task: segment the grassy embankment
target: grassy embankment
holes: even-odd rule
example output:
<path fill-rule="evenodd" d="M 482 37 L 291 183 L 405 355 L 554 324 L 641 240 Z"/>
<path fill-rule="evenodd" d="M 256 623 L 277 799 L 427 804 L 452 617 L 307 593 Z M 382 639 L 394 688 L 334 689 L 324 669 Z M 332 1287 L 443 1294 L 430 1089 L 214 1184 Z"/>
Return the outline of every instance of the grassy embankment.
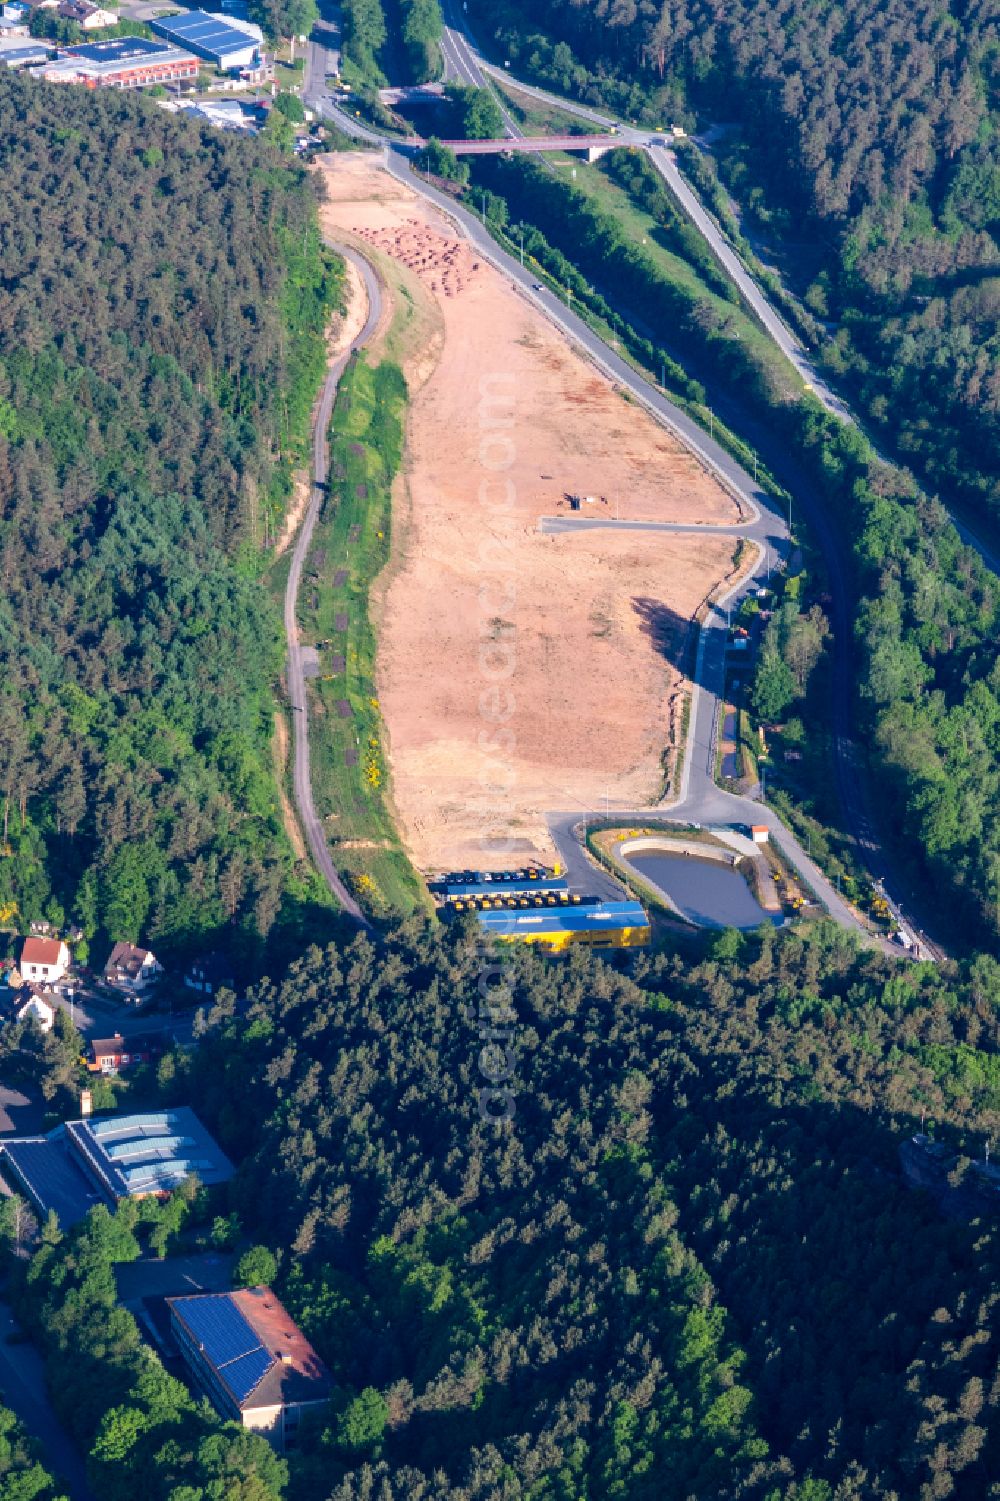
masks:
<path fill-rule="evenodd" d="M 613 216 L 624 238 L 633 244 L 648 261 L 654 276 L 682 293 L 688 300 L 710 310 L 718 320 L 720 341 L 741 341 L 747 359 L 758 368 L 779 401 L 795 400 L 802 390 L 802 380 L 735 294 L 730 282 L 699 235 L 677 219 L 667 224 L 655 216 L 600 164 L 578 163 L 573 184 L 599 212 Z M 619 309 L 641 327 L 644 308 L 625 304 Z M 637 173 L 643 162 L 636 158 Z"/>
<path fill-rule="evenodd" d="M 309 683 L 312 779 L 315 802 L 337 865 L 367 910 L 376 916 L 393 911 L 409 912 L 422 901 L 420 882 L 406 857 L 394 825 L 381 719 L 375 688 L 376 638 L 370 611 L 370 591 L 389 559 L 392 485 L 401 463 L 407 387 L 398 365 L 386 359 L 374 367 L 355 358 L 342 379 L 331 427 L 330 481 L 303 574 L 298 613 L 302 641 L 319 645 L 320 676 Z"/>
<path fill-rule="evenodd" d="M 490 86 L 526 134 L 532 135 L 555 134 L 599 134 L 603 128 L 573 113 L 538 99 L 507 83 L 501 84 L 497 79 L 490 77 Z"/>

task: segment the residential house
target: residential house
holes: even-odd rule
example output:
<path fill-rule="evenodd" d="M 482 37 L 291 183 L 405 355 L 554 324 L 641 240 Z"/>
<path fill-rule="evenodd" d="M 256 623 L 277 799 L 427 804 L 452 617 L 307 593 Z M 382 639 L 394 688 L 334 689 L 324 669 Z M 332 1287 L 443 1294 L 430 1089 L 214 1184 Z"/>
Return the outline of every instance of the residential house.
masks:
<path fill-rule="evenodd" d="M 235 982 L 231 965 L 220 953 L 212 952 L 191 961 L 183 977 L 184 987 L 202 994 L 213 996 L 222 988 L 233 988 Z"/>
<path fill-rule="evenodd" d="M 73 21 L 86 31 L 98 30 L 114 26 L 119 18 L 113 13 L 85 0 L 60 0 L 57 13 L 64 19 Z"/>
<path fill-rule="evenodd" d="M 24 980 L 37 983 L 56 984 L 66 975 L 70 964 L 70 955 L 68 947 L 64 941 L 54 938 L 32 936 L 24 939 L 19 964 L 20 974 Z"/>
<path fill-rule="evenodd" d="M 0 1022 L 21 1022 L 33 1017 L 42 1031 L 46 1033 L 53 1029 L 56 1008 L 39 986 L 26 982 L 15 989 L 8 989 L 0 1002 Z"/>
<path fill-rule="evenodd" d="M 157 1037 L 133 1035 L 126 1039 L 119 1033 L 115 1033 L 111 1038 L 90 1040 L 87 1066 L 90 1072 L 116 1076 L 120 1071 L 149 1061 L 163 1050 Z"/>
<path fill-rule="evenodd" d="M 109 985 L 131 997 L 142 998 L 163 972 L 163 967 L 151 952 L 127 942 L 119 942 L 114 947 L 104 969 L 104 978 Z"/>
<path fill-rule="evenodd" d="M 4 20 L 16 23 L 26 23 L 30 13 L 29 7 L 24 0 L 7 0 L 2 9 L 2 16 Z"/>

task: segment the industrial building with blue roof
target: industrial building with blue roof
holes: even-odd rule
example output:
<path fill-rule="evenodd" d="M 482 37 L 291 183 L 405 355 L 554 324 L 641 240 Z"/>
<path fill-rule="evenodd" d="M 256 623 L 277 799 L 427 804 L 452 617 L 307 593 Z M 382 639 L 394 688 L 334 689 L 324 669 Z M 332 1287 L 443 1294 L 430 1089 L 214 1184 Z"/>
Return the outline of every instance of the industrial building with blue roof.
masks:
<path fill-rule="evenodd" d="M 67 1134 L 91 1170 L 114 1200 L 171 1192 L 185 1178 L 194 1174 L 206 1188 L 227 1181 L 233 1174 L 233 1166 L 188 1106 L 154 1113 L 92 1118 L 66 1124 Z"/>
<path fill-rule="evenodd" d="M 651 933 L 649 917 L 638 901 L 620 901 L 581 907 L 505 908 L 477 911 L 475 915 L 485 936 L 498 940 L 537 943 L 556 953 L 577 944 L 597 948 L 622 948 L 643 946 L 649 943 Z"/>
<path fill-rule="evenodd" d="M 149 23 L 153 31 L 173 44 L 215 64 L 220 69 L 230 71 L 251 67 L 258 62 L 263 39 L 262 31 L 253 24 L 198 10 L 194 10 L 171 16 L 154 19 Z"/>

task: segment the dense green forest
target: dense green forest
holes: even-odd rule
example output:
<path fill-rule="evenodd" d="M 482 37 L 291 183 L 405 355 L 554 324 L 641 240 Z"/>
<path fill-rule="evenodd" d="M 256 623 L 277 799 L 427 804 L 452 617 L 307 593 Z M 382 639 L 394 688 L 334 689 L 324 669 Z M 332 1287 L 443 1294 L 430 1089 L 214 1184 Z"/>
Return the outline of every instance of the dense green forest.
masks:
<path fill-rule="evenodd" d="M 139 97 L 48 88 L 5 74 L 0 77 L 3 265 L 0 325 L 0 907 L 21 929 L 33 919 L 76 920 L 88 937 L 144 938 L 170 952 L 226 928 L 238 953 L 252 963 L 269 934 L 301 929 L 319 894 L 312 875 L 296 869 L 282 826 L 271 760 L 272 689 L 283 661 L 279 618 L 258 577 L 307 441 L 312 402 L 326 360 L 322 329 L 339 293 L 338 269 L 319 241 L 312 181 L 268 146 L 180 121 Z"/>
<path fill-rule="evenodd" d="M 522 950 L 495 961 L 465 932 L 410 920 L 373 944 L 310 951 L 281 984 L 261 983 L 245 1008 L 215 1007 L 197 1053 L 177 1058 L 166 1089 L 195 1099 L 240 1164 L 233 1204 L 244 1225 L 278 1254 L 280 1291 L 332 1368 L 338 1392 L 291 1465 L 295 1501 L 455 1501 L 761 1497 L 815 1501 L 988 1496 L 1000 1482 L 996 1228 L 944 1219 L 930 1198 L 902 1186 L 897 1148 L 925 1111 L 965 1155 L 957 1159 L 960 1177 L 997 1121 L 1000 964 L 984 956 L 964 968 L 894 967 L 825 924 L 798 935 L 721 933 L 703 959 L 638 955 L 627 974 L 581 952 L 556 965 Z"/>

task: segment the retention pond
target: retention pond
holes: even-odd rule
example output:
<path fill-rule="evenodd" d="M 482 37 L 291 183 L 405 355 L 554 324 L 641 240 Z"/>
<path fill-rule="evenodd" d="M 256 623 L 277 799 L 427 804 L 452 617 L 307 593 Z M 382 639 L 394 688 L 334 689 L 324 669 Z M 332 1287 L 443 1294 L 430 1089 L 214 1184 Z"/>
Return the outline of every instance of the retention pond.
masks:
<path fill-rule="evenodd" d="M 753 928 L 764 922 L 781 923 L 781 915 L 768 912 L 760 905 L 743 875 L 733 866 L 715 861 L 659 851 L 645 851 L 629 855 L 627 863 L 652 886 L 661 892 L 683 917 L 701 926 L 733 927 L 743 929 Z"/>

